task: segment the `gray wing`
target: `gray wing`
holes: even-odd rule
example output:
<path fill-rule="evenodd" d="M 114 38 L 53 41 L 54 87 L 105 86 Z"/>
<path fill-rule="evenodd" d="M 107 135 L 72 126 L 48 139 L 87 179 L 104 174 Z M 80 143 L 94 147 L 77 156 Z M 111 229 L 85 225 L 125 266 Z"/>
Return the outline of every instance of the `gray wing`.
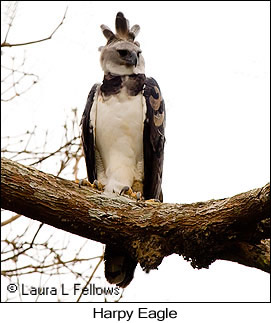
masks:
<path fill-rule="evenodd" d="M 86 167 L 87 168 L 88 180 L 92 183 L 97 178 L 95 158 L 95 148 L 93 128 L 90 124 L 90 114 L 94 99 L 95 94 L 99 85 L 100 84 L 95 84 L 92 88 L 88 96 L 87 101 L 84 112 L 83 113 L 81 121 L 82 129 L 81 140 L 82 138 L 83 149 L 85 157 Z"/>
<path fill-rule="evenodd" d="M 153 78 L 146 78 L 143 94 L 145 98 L 147 107 L 146 118 L 144 124 L 143 142 L 144 160 L 144 181 L 143 194 L 145 199 L 158 199 L 162 202 L 163 198 L 161 185 L 162 183 L 163 161 L 164 157 L 164 149 L 165 137 L 164 133 L 165 127 L 165 107 L 159 86 Z"/>

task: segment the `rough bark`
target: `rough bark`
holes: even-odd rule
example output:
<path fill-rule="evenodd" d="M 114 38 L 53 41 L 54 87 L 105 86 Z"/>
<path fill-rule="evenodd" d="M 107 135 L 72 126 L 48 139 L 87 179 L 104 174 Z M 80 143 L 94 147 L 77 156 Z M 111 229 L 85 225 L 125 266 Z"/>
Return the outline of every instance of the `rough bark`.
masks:
<path fill-rule="evenodd" d="M 132 200 L 126 197 L 113 195 L 108 197 L 103 193 L 88 187 L 80 187 L 74 182 L 60 178 L 39 171 L 32 167 L 22 165 L 2 157 L 1 164 L 2 208 L 13 211 L 28 217 L 92 240 L 98 241 L 102 243 L 118 245 L 128 250 L 135 259 L 147 270 L 157 268 L 165 256 L 175 253 L 181 255 L 187 260 L 191 261 L 192 266 L 198 268 L 207 268 L 214 260 L 222 259 L 237 262 L 244 265 L 257 268 L 270 273 L 270 226 L 270 184 L 229 198 L 189 204 L 152 203 Z"/>

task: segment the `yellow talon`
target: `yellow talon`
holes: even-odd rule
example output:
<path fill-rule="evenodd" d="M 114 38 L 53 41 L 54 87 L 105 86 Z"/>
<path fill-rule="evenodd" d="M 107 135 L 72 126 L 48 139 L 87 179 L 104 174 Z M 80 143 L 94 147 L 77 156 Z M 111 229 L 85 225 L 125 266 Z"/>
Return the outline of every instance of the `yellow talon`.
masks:
<path fill-rule="evenodd" d="M 141 192 L 136 192 L 132 190 L 134 189 L 130 188 L 132 187 L 127 186 L 123 187 L 120 193 L 120 195 L 123 195 L 124 194 L 129 196 L 137 200 L 137 201 L 141 199 L 142 197 L 142 196 Z"/>
<path fill-rule="evenodd" d="M 94 180 L 93 184 L 92 184 L 94 188 L 98 189 L 99 191 L 103 191 L 104 186 L 97 180 Z"/>
<path fill-rule="evenodd" d="M 103 190 L 103 186 L 99 181 L 95 180 L 92 185 L 89 181 L 85 179 L 80 179 L 82 180 L 75 180 L 75 182 L 80 186 L 78 187 L 84 186 L 88 186 L 92 188 L 99 189 L 97 190 L 101 191 Z"/>

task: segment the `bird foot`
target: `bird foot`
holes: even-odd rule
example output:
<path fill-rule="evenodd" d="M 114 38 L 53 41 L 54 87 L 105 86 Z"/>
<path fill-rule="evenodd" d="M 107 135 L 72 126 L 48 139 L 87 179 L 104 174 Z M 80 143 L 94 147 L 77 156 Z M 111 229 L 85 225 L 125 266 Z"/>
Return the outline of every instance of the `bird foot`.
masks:
<path fill-rule="evenodd" d="M 93 184 L 92 184 L 94 187 L 95 188 L 99 190 L 99 191 L 103 191 L 104 189 L 104 185 L 100 182 L 98 180 L 94 180 Z"/>
<path fill-rule="evenodd" d="M 89 181 L 85 179 L 80 179 L 82 180 L 78 180 L 74 181 L 80 186 L 78 187 L 85 186 L 89 186 L 93 188 L 100 190 L 98 191 L 103 191 L 104 186 L 97 180 L 94 180 L 93 184 L 89 182 Z"/>
<path fill-rule="evenodd" d="M 79 179 L 75 180 L 75 183 L 79 185 L 79 189 L 80 188 L 83 186 L 88 186 L 93 187 L 93 186 L 89 181 L 85 179 L 83 179 L 77 180 Z"/>
<path fill-rule="evenodd" d="M 133 189 L 132 188 L 128 186 L 124 186 L 121 191 L 120 194 L 121 195 L 123 195 L 124 194 L 129 196 L 137 200 L 138 201 L 142 199 L 142 196 L 141 192 L 137 192 L 133 191 Z"/>

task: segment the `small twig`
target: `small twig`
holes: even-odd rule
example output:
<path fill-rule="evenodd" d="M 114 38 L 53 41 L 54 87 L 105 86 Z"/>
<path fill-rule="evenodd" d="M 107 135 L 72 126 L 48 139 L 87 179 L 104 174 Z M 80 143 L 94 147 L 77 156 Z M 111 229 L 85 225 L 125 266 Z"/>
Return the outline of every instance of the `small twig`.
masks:
<path fill-rule="evenodd" d="M 20 217 L 22 215 L 19 214 L 17 214 L 13 216 L 12 217 L 5 221 L 1 222 L 1 227 L 6 225 L 14 221 Z"/>
<path fill-rule="evenodd" d="M 15 66 L 15 58 L 12 58 L 12 67 L 7 67 L 3 65 L 1 65 L 1 66 L 6 74 L 7 71 L 7 75 L 4 76 L 1 80 L 2 85 L 4 85 L 2 90 L 1 93 L 2 98 L 1 99 L 2 102 L 7 102 L 25 93 L 32 88 L 33 85 L 37 84 L 39 80 L 38 76 L 32 73 L 29 73 L 24 70 L 25 60 L 25 56 L 22 62 L 19 66 Z M 19 91 L 17 88 L 18 85 L 22 86 L 23 81 L 27 78 L 29 85 Z M 13 90 L 14 93 L 9 93 Z M 9 96 L 7 97 L 3 97 L 4 95 Z M 27 82 L 24 83 L 27 84 Z"/>
<path fill-rule="evenodd" d="M 20 46 L 29 45 L 42 42 L 48 40 L 52 38 L 53 36 L 63 23 L 66 17 L 66 12 L 67 14 L 68 6 L 65 11 L 64 15 L 61 22 L 60 23 L 54 30 L 51 34 L 51 35 L 45 38 L 38 40 L 32 41 L 21 43 L 19 43 L 11 44 L 5 41 L 1 44 L 1 47 L 11 47 Z"/>
<path fill-rule="evenodd" d="M 122 289 L 122 291 L 120 297 L 116 300 L 113 302 L 119 302 L 122 297 L 123 299 L 124 290 L 126 289 Z"/>
<path fill-rule="evenodd" d="M 11 9 L 12 11 L 11 15 L 10 16 L 10 20 L 8 24 L 8 30 L 7 30 L 4 42 L 5 43 L 7 39 L 9 32 L 13 23 L 14 19 L 16 15 L 17 5 L 18 7 L 18 1 L 16 1 L 13 6 L 15 7 Z M 12 5 L 11 3 L 10 8 Z"/>
<path fill-rule="evenodd" d="M 77 300 L 77 302 L 79 302 L 83 294 L 83 292 L 92 279 L 96 271 L 100 265 L 104 258 L 103 254 L 100 258 L 100 259 L 93 271 L 89 279 L 83 288 Z"/>
<path fill-rule="evenodd" d="M 78 263 L 90 261 L 101 257 L 99 256 L 95 257 L 87 258 L 75 258 L 70 260 L 64 261 L 60 261 L 62 260 L 58 259 L 58 262 L 53 262 L 49 264 L 45 265 L 41 265 L 35 266 L 31 264 L 23 266 L 23 267 L 9 269 L 2 271 L 2 274 L 6 275 L 9 273 L 20 272 L 21 275 L 26 274 L 20 271 L 22 271 L 26 269 L 32 269 L 34 270 L 30 273 L 34 272 L 38 272 L 38 269 L 42 270 L 53 267 L 63 267 L 64 265 L 68 265 L 72 263 Z"/>
<path fill-rule="evenodd" d="M 59 152 L 64 148 L 72 144 L 73 140 L 74 141 L 81 137 L 80 136 L 76 136 L 78 137 L 75 137 L 69 141 L 67 142 L 62 146 L 54 152 L 53 152 L 37 161 L 32 163 L 32 164 L 29 165 L 32 166 L 42 162 L 52 156 Z"/>
<path fill-rule="evenodd" d="M 2 260 L 3 262 L 6 261 L 16 258 L 21 254 L 25 253 L 27 251 L 32 248 L 34 242 L 37 236 L 37 235 L 39 232 L 44 223 L 41 223 L 32 240 L 32 242 L 31 242 L 29 247 L 19 252 L 15 255 L 12 256 L 12 257 Z"/>

